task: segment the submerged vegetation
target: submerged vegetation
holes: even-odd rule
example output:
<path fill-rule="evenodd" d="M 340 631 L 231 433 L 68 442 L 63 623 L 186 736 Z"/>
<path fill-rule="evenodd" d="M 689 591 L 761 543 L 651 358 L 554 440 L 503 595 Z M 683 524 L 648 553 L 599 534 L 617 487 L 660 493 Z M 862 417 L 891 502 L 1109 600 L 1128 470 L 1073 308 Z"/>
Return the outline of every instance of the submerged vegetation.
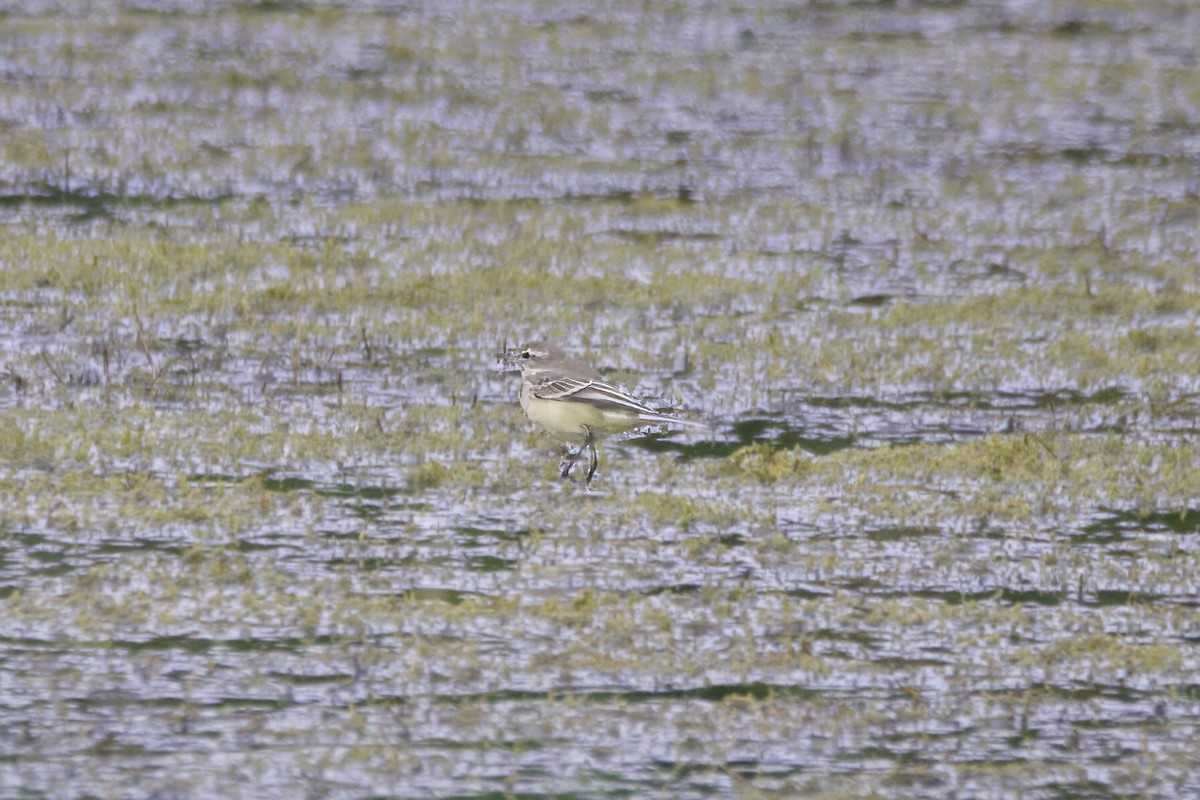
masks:
<path fill-rule="evenodd" d="M 147 3 L 74 18 L 33 3 L 4 12 L 0 101 L 0 557 L 0 787 L 9 794 L 211 794 L 296 792 L 332 795 L 657 797 L 1184 796 L 1198 792 L 1189 735 L 1200 715 L 1195 576 L 1200 573 L 1200 208 L 1191 143 L 1200 124 L 1197 66 L 1182 42 L 1200 38 L 1200 12 L 1181 2 L 1154 9 L 1110 1 L 1001 11 L 977 6 L 613 6 L 571 12 L 517 2 L 444 11 L 372 5 Z M 555 443 L 527 423 L 496 357 L 507 343 L 553 339 L 628 387 L 712 425 L 712 434 L 658 431 L 607 447 L 593 493 L 556 479 Z"/>

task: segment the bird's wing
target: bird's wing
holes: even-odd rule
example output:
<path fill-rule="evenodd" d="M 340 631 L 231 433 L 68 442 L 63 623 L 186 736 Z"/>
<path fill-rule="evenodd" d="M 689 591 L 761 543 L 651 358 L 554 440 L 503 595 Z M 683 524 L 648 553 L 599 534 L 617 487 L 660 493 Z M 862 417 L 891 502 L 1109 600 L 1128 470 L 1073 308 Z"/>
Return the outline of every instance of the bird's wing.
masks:
<path fill-rule="evenodd" d="M 655 410 L 642 403 L 628 393 L 604 381 L 589 380 L 585 381 L 568 377 L 561 377 L 536 383 L 533 388 L 534 395 L 542 399 L 559 400 L 571 400 L 586 403 L 602 409 L 619 409 L 638 416 L 661 417 Z"/>
<path fill-rule="evenodd" d="M 536 397 L 552 400 L 571 400 L 585 403 L 601 409 L 617 410 L 627 412 L 647 422 L 664 422 L 707 430 L 707 425 L 677 418 L 657 411 L 651 407 L 639 401 L 629 393 L 605 381 L 593 380 L 581 380 L 564 376 L 539 382 L 534 385 L 533 392 Z"/>

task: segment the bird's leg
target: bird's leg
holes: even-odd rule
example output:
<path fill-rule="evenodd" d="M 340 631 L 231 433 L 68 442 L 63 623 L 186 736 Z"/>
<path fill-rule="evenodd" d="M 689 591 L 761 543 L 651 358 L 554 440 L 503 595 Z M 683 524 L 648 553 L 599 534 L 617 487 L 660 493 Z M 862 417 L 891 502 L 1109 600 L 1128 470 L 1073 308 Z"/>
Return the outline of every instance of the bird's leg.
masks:
<path fill-rule="evenodd" d="M 589 467 L 585 482 L 585 487 L 589 487 L 599 462 L 599 457 L 594 437 L 590 429 L 585 425 L 580 425 L 585 434 L 584 444 L 581 448 L 580 453 L 581 455 L 585 446 L 589 453 Z"/>
<path fill-rule="evenodd" d="M 598 466 L 599 457 L 594 435 L 587 425 L 580 425 L 584 438 L 583 443 L 574 453 L 569 450 L 563 457 L 559 465 L 560 478 L 571 480 L 570 473 L 575 464 L 583 455 L 586 450 L 588 454 L 588 470 L 585 481 L 585 488 L 589 486 Z"/>
<path fill-rule="evenodd" d="M 567 450 L 559 464 L 560 477 L 564 479 L 570 479 L 570 472 L 583 451 L 581 447 L 579 451 L 572 453 L 568 445 Z"/>

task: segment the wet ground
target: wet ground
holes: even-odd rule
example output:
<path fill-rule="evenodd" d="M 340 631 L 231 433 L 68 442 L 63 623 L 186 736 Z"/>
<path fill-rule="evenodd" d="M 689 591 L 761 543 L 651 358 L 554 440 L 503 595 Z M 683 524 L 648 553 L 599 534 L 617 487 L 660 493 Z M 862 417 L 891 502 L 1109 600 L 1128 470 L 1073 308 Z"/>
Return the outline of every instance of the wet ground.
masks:
<path fill-rule="evenodd" d="M 0 795 L 7 797 L 818 797 L 1176 798 L 1200 794 L 1195 738 L 1200 716 L 1200 172 L 1200 8 L 1185 2 L 794 4 L 753 4 L 92 3 L 10 3 L 0 13 Z M 711 433 L 661 431 L 605 446 L 593 493 L 557 480 L 558 444 L 529 425 L 495 356 L 507 343 L 550 338 L 629 388 L 712 426 Z"/>

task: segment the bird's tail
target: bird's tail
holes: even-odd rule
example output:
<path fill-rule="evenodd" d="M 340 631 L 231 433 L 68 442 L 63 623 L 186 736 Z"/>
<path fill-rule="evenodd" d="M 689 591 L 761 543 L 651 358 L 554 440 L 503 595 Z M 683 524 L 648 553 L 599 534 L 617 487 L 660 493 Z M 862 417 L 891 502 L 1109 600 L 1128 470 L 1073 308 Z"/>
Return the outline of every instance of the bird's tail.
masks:
<path fill-rule="evenodd" d="M 707 424 L 684 419 L 659 413 L 652 414 L 642 414 L 640 418 L 647 422 L 660 422 L 674 425 L 682 427 L 711 432 L 714 428 Z"/>

